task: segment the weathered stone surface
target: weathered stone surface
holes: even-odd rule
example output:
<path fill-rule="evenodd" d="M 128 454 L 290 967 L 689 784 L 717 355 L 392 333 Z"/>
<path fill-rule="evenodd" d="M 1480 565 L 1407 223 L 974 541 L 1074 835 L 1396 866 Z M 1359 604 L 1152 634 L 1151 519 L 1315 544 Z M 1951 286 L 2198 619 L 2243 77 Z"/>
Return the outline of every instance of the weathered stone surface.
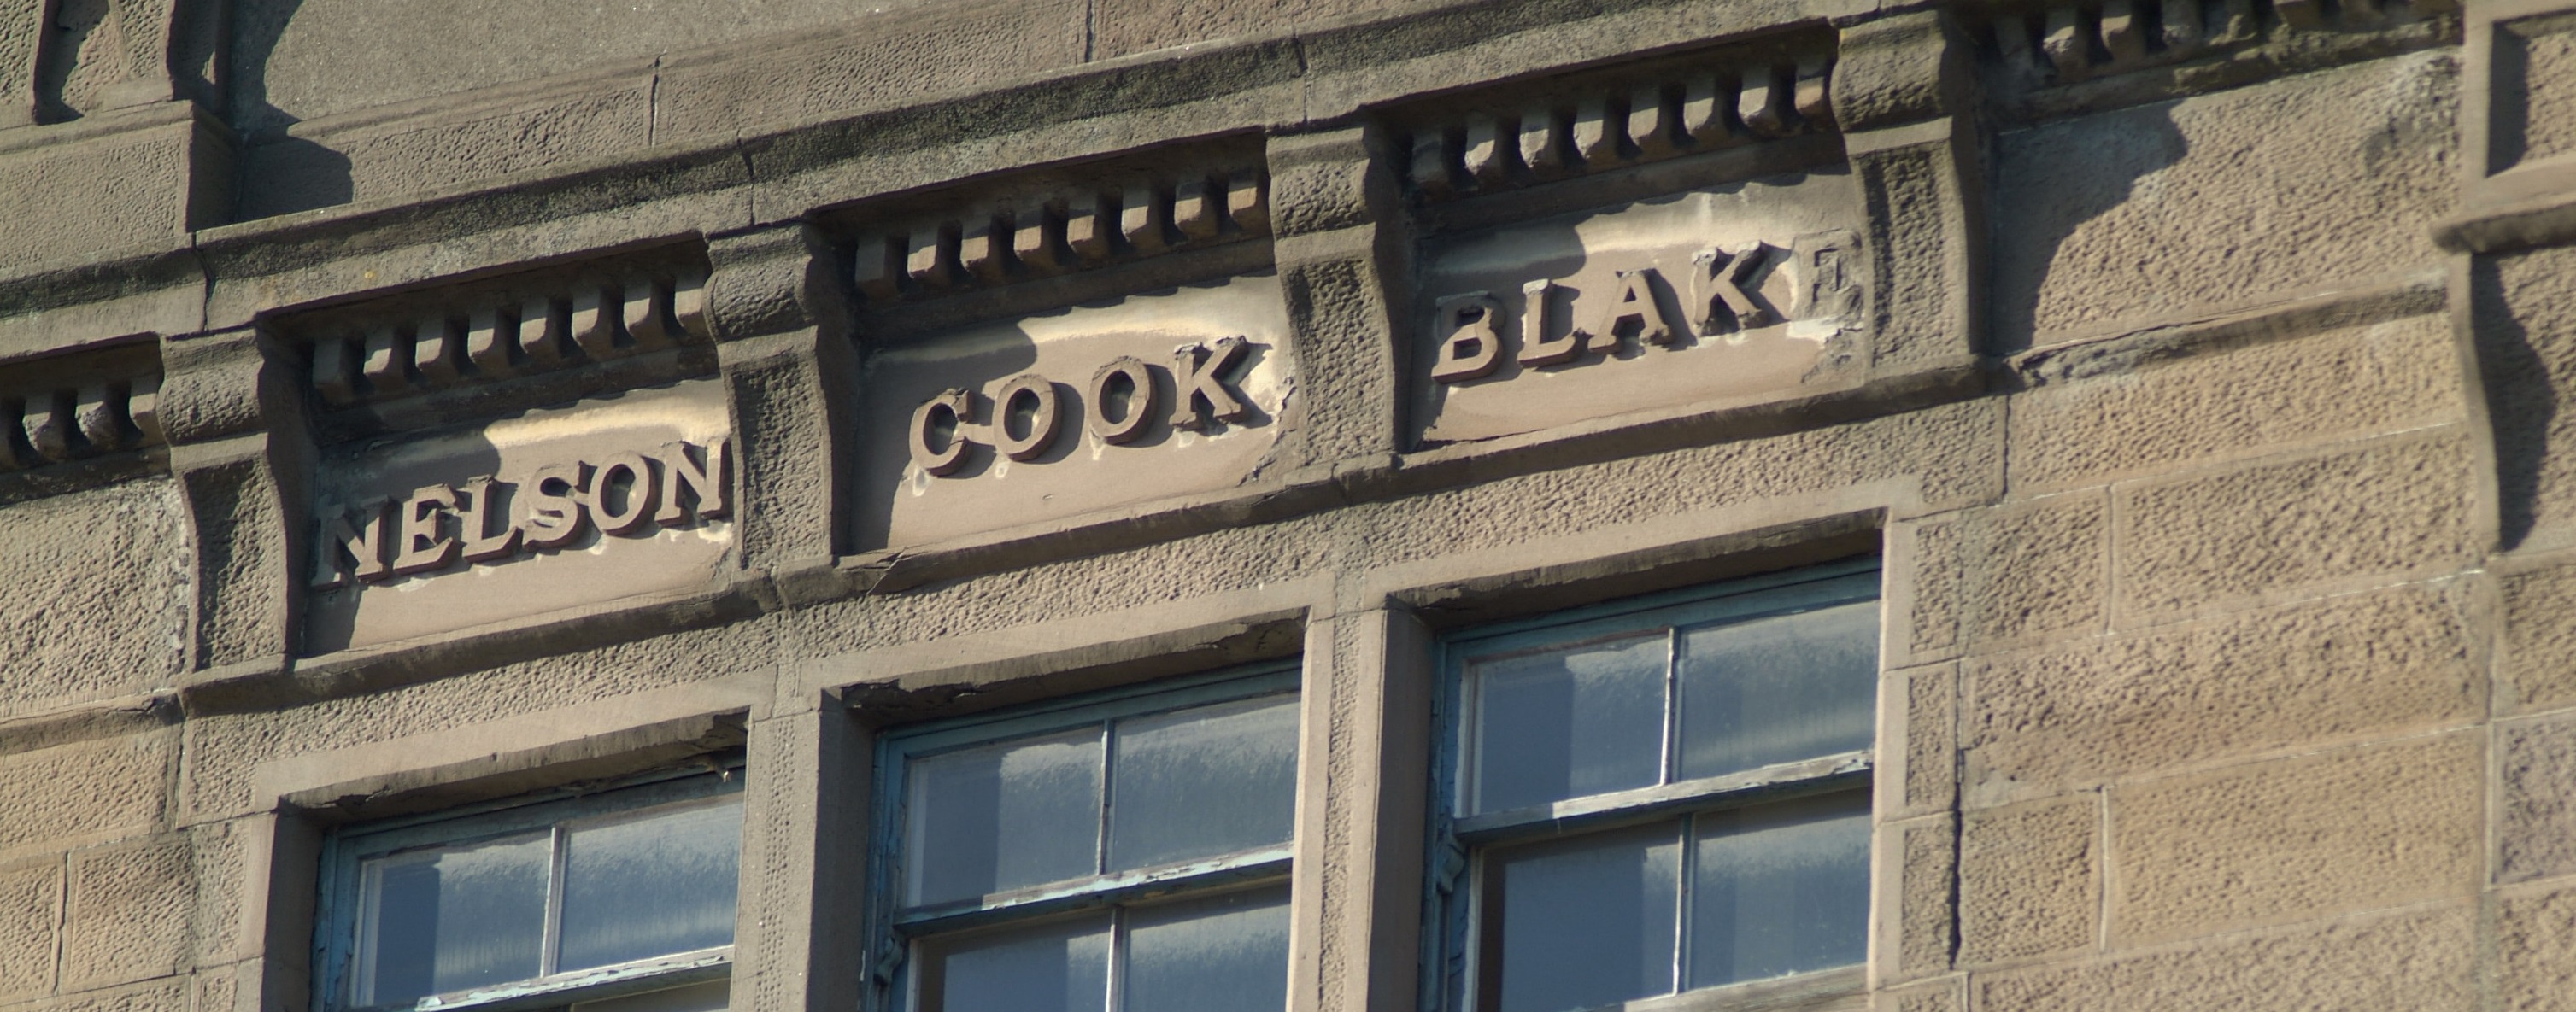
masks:
<path fill-rule="evenodd" d="M 1958 642 L 1972 650 L 1984 646 L 2079 636 L 2099 632 L 2105 624 L 2111 520 L 2108 498 L 2095 491 L 1964 512 L 1925 522 L 1916 533 L 1918 581 L 1936 581 L 1933 594 L 1916 594 L 1909 622 L 1918 652 L 1932 644 Z"/>
<path fill-rule="evenodd" d="M 2545 16 L 2506 22 L 2496 36 L 2497 76 L 2489 172 L 2497 172 L 2564 153 L 2576 147 L 2576 36 L 2565 19 Z"/>
<path fill-rule="evenodd" d="M 2576 715 L 2565 715 L 2498 726 L 2497 733 L 2500 800 L 2496 878 L 2499 882 L 2520 881 L 2576 872 L 2576 790 Z"/>
<path fill-rule="evenodd" d="M 2146 483 L 2115 491 L 2115 625 L 2274 597 L 2326 582 L 2448 572 L 2465 567 L 2471 558 L 2471 449 L 2457 429 L 2391 438 L 2304 458 L 2248 465 L 2239 470 Z"/>
<path fill-rule="evenodd" d="M 2576 440 L 2576 414 L 2564 407 L 2571 390 L 2576 390 L 2576 292 L 2563 281 L 2576 266 L 2576 248 L 2556 248 L 2474 259 L 2469 267 L 2476 344 L 2493 434 L 2501 547 L 2560 547 L 2576 542 L 2576 464 L 2561 450 Z"/>
<path fill-rule="evenodd" d="M 1956 668 L 1950 664 L 1908 671 L 1891 677 L 1881 691 L 1893 689 L 1901 694 L 1904 763 L 1901 787 L 1901 807 L 1910 813 L 1951 807 L 1957 792 L 1956 694 L 1958 681 Z"/>
<path fill-rule="evenodd" d="M 190 1012 L 191 988 L 187 977 L 172 977 L 118 989 L 100 990 L 66 996 L 48 1001 L 15 1006 L 19 1009 L 47 1012 Z"/>
<path fill-rule="evenodd" d="M 1953 886 L 1959 852 L 1959 829 L 1954 817 L 1941 816 L 1880 827 L 1881 840 L 1893 839 L 1893 848 L 1882 844 L 1882 857 L 1876 874 L 1882 877 L 1881 904 L 1893 903 L 1896 916 L 1887 922 L 1895 937 L 1881 941 L 1882 978 L 1900 979 L 1948 970 L 1958 940 L 1953 930 L 1957 922 Z"/>
<path fill-rule="evenodd" d="M 1963 1012 L 1965 1005 L 1959 981 L 1954 978 L 1899 990 L 1878 992 L 1874 997 L 1872 1008 L 1892 1012 Z"/>
<path fill-rule="evenodd" d="M 916 17 L 925 4 L 879 3 L 875 17 L 827 0 L 739 0 L 717 3 L 659 0 L 618 3 L 584 0 L 539 8 L 497 0 L 393 6 L 343 0 L 249 0 L 236 6 L 231 93 L 235 119 L 246 132 L 267 132 L 285 124 L 371 107 L 461 92 L 755 37 L 802 32 L 855 18 L 882 21 Z"/>
<path fill-rule="evenodd" d="M 2458 420 L 2463 410 L 2457 352 L 2444 316 L 2424 315 L 2192 356 L 2127 372 L 2044 385 L 2015 399 L 2011 423 L 2012 481 L 2016 491 L 2044 491 L 2169 470 L 2178 465 L 2239 457 L 2269 449 L 2397 431 Z"/>
<path fill-rule="evenodd" d="M 62 861 L 58 856 L 48 855 L 0 867 L 0 1003 L 47 993 L 53 987 L 62 899 Z"/>
<path fill-rule="evenodd" d="M 1962 818 L 1959 861 L 1959 962 L 1964 966 L 2090 947 L 2096 940 L 2099 905 L 2099 832 L 2102 820 L 2100 796 L 2086 794 L 1969 814 Z"/>
<path fill-rule="evenodd" d="M 2338 750 L 2111 789 L 2109 850 L 2113 857 L 2110 933 L 2114 945 L 2140 944 L 2464 894 L 2474 889 L 2484 835 L 2480 738 L 2457 734 Z"/>
<path fill-rule="evenodd" d="M 441 103 L 408 110 L 409 115 L 302 124 L 282 137 L 247 148 L 239 218 L 245 220 L 347 203 L 363 203 L 446 189 L 506 175 L 640 151 L 652 143 L 652 81 L 635 76 L 612 82 L 591 83 L 572 94 L 540 96 L 497 108 L 455 110 Z"/>
<path fill-rule="evenodd" d="M 2576 890 L 2562 889 L 2545 893 L 2507 896 L 2498 900 L 2495 931 L 2500 1007 L 2508 1012 L 2576 1012 Z"/>
<path fill-rule="evenodd" d="M 189 960 L 189 916 L 196 887 L 190 875 L 189 851 L 184 839 L 162 839 L 76 851 L 70 857 L 61 973 L 65 990 L 85 990 L 163 976 L 186 966 Z"/>
<path fill-rule="evenodd" d="M 189 228 L 222 213 L 219 202 L 196 188 L 200 159 L 210 159 L 209 174 L 225 171 L 192 118 L 174 119 L 153 109 L 129 130 L 83 129 L 76 140 L 22 148 L 0 141 L 0 221 L 9 222 L 8 242 L 0 242 L 0 276 L 38 264 L 143 248 L 169 248 L 181 245 Z"/>
<path fill-rule="evenodd" d="M 2447 907 L 2222 940 L 2109 961 L 2049 966 L 1985 976 L 1975 982 L 1977 1008 L 1986 1012 L 2129 1012 L 2141 1009 L 2261 1009 L 2270 1012 L 2349 1012 L 2356 1009 L 2461 1009 L 2473 1007 L 2476 994 L 2472 915 L 2465 908 Z"/>
<path fill-rule="evenodd" d="M 2340 282 L 2433 266 L 2438 260 L 2427 228 L 2455 202 L 2453 139 L 2457 68 L 2447 52 L 2395 57 L 2230 91 L 2097 114 L 2011 133 L 2002 138 L 1997 192 L 2021 197 L 1998 201 L 1994 273 L 1998 338 L 2007 346 L 2042 345 L 2129 321 L 2283 298 Z"/>
<path fill-rule="evenodd" d="M 2525 709 L 2543 709 L 2576 701 L 2576 624 L 2567 617 L 2576 614 L 2576 566 L 2561 565 L 2503 576 L 2498 580 L 2503 604 L 2503 657 L 2499 658 L 2500 687 L 2512 691 L 2512 702 Z"/>
<path fill-rule="evenodd" d="M 165 684 L 181 665 L 193 590 L 186 515 L 171 482 L 147 479 L 69 495 L 0 506 L 0 530 L 8 531 L 8 549 L 0 554 L 0 672 L 0 716 L 31 712 L 75 702 L 131 695 Z"/>
<path fill-rule="evenodd" d="M 789 40 L 774 39 L 675 56 L 663 69 L 656 98 L 657 142 L 717 141 L 749 128 L 883 109 L 907 100 L 1018 79 L 1083 61 L 1086 5 L 1072 0 L 1013 0 L 957 6 L 929 4 L 862 16 L 847 30 Z"/>
<path fill-rule="evenodd" d="M 1173 46 L 1304 27 L 1324 18 L 1390 9 L 1399 5 L 1388 0 L 1286 0 L 1274 3 L 1249 4 L 1212 0 L 1103 0 L 1094 16 L 1093 59 L 1110 59 Z"/>
<path fill-rule="evenodd" d="M 2474 720 L 2483 710 L 2479 674 L 2472 662 L 2472 629 L 2452 591 L 2417 585 L 2244 614 L 2146 635 L 2123 636 L 1969 662 L 1964 676 L 1966 788 L 1973 798 L 2048 793 L 2138 773 L 2280 748 Z"/>
<path fill-rule="evenodd" d="M 0 756 L 0 854 L 14 853 L 35 844 L 98 839 L 149 829 L 164 816 L 170 764 L 178 748 L 175 731 L 75 743 L 21 754 Z"/>

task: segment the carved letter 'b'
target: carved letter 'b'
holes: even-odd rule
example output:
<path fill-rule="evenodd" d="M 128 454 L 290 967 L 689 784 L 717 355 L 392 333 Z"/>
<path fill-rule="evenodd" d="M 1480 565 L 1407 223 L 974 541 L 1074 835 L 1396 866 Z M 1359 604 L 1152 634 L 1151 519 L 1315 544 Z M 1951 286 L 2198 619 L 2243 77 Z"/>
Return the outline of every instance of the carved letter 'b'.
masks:
<path fill-rule="evenodd" d="M 1486 292 L 1476 291 L 1442 298 L 1437 303 L 1437 325 L 1447 333 L 1437 349 L 1431 375 L 1436 382 L 1451 383 L 1489 375 L 1500 364 L 1500 304 Z"/>

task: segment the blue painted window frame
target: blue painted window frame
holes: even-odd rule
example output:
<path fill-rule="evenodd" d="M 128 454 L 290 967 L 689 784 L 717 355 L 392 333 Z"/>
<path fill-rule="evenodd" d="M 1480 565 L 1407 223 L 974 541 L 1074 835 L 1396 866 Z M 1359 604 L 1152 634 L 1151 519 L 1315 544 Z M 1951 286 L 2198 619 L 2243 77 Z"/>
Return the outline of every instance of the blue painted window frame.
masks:
<path fill-rule="evenodd" d="M 722 979 L 730 975 L 732 945 L 630 963 L 512 982 L 450 998 L 434 995 L 408 1005 L 357 1006 L 351 998 L 362 900 L 360 870 L 366 859 L 414 848 L 458 844 L 550 828 L 629 811 L 740 794 L 744 757 L 732 754 L 682 768 L 661 770 L 600 784 L 564 788 L 432 812 L 350 824 L 326 833 L 320 851 L 313 975 L 317 1008 L 341 1012 L 520 1012 Z M 558 916 L 559 895 L 548 896 L 548 918 Z"/>
<path fill-rule="evenodd" d="M 1436 738 L 1423 894 L 1422 1009 L 1481 1012 L 1491 1004 L 1472 987 L 1471 952 L 1477 944 L 1475 884 L 1482 879 L 1481 855 L 1494 847 L 1817 795 L 1870 790 L 1875 748 L 1722 776 L 1675 783 L 1668 754 L 1663 784 L 1581 798 L 1546 807 L 1464 816 L 1460 788 L 1466 780 L 1466 658 L 1610 637 L 1619 633 L 1747 620 L 1863 601 L 1883 601 L 1881 560 L 1875 555 L 1610 602 L 1447 633 L 1438 638 L 1433 723 Z M 1668 750 L 1676 702 L 1666 695 Z M 1640 1000 L 1660 1004 L 1693 992 L 1686 989 L 1666 998 Z"/>
<path fill-rule="evenodd" d="M 910 912 L 902 909 L 908 763 L 934 755 L 1013 739 L 1201 706 L 1277 696 L 1297 697 L 1302 690 L 1302 660 L 1289 659 L 1099 691 L 982 714 L 928 721 L 881 732 L 876 743 L 869 877 L 868 1009 L 893 1012 L 912 1008 L 911 984 L 918 940 L 933 934 L 1048 917 L 1152 896 L 1203 895 L 1288 881 L 1294 838 L 1283 846 L 1183 866 L 1098 875 L 1085 884 L 995 902 L 963 901 Z"/>

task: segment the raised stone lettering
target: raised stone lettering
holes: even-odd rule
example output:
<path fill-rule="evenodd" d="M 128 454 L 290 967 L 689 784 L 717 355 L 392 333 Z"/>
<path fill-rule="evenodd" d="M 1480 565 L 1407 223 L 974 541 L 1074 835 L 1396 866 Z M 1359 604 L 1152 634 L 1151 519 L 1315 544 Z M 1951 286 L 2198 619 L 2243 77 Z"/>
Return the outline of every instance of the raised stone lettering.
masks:
<path fill-rule="evenodd" d="M 991 436 L 996 448 L 1012 461 L 1026 461 L 1043 454 L 1056 438 L 1061 424 L 1061 403 L 1053 383 L 1036 374 L 1024 374 L 1010 380 L 996 397 Z M 1025 407 L 1027 431 L 1016 434 L 1011 430 Z"/>
<path fill-rule="evenodd" d="M 1150 367 L 1132 356 L 1121 356 L 1102 366 L 1094 374 L 1089 385 L 1086 424 L 1090 432 L 1108 444 L 1117 445 L 1133 441 L 1146 431 L 1158 408 L 1158 389 Z M 1113 410 L 1123 410 L 1123 414 L 1113 414 Z"/>
<path fill-rule="evenodd" d="M 1521 348 L 1518 363 L 1524 367 L 1538 367 L 1570 361 L 1584 349 L 1584 334 L 1580 329 L 1573 330 L 1561 338 L 1549 338 L 1554 318 L 1553 305 L 1555 286 L 1551 280 L 1537 280 L 1523 285 L 1524 303 Z"/>
<path fill-rule="evenodd" d="M 605 535 L 622 535 L 630 533 L 650 522 L 657 495 L 656 469 L 648 458 L 633 452 L 622 452 L 609 457 L 598 465 L 592 476 L 586 499 L 587 510 L 593 522 Z"/>
<path fill-rule="evenodd" d="M 1237 422 L 1249 416 L 1249 409 L 1225 378 L 1248 356 L 1249 346 L 1242 336 L 1219 339 L 1212 348 L 1202 345 L 1183 346 L 1175 350 L 1173 365 L 1177 398 L 1171 422 L 1176 429 L 1203 430 L 1210 421 Z"/>
<path fill-rule="evenodd" d="M 455 560 L 460 550 L 459 542 L 445 532 L 444 518 L 460 504 L 456 492 L 447 485 L 433 485 L 414 490 L 402 505 L 397 543 L 398 552 L 392 566 L 392 575 L 401 576 L 442 568 Z"/>
<path fill-rule="evenodd" d="M 972 444 L 965 434 L 972 417 L 972 393 L 962 389 L 948 389 L 915 409 L 910 426 L 910 444 L 912 460 L 926 472 L 934 476 L 953 474 L 965 465 Z"/>
<path fill-rule="evenodd" d="M 1476 291 L 1439 299 L 1436 307 L 1440 328 L 1447 333 L 1437 350 L 1431 376 L 1437 382 L 1457 382 L 1489 375 L 1500 363 L 1501 340 L 1499 322 L 1503 307 L 1486 292 Z"/>
<path fill-rule="evenodd" d="M 1599 315 L 1588 333 L 1585 350 L 1613 354 L 1627 335 L 1633 334 L 1641 345 L 1670 345 L 1675 333 L 1665 320 L 1654 291 L 1655 273 L 1650 269 L 1619 272 L 1617 286 L 1606 301 L 1600 303 Z"/>
<path fill-rule="evenodd" d="M 720 518 L 728 513 L 730 478 L 730 441 L 729 437 L 717 439 L 701 450 L 697 459 L 692 459 L 690 443 L 676 441 L 663 445 L 661 459 L 664 471 L 661 501 L 655 516 L 656 522 L 668 526 L 680 524 L 688 515 L 682 503 L 683 491 L 695 502 L 695 516 L 702 518 Z"/>
<path fill-rule="evenodd" d="M 589 521 L 583 503 L 589 485 L 590 464 L 551 465 L 537 469 L 527 487 L 528 503 L 527 516 L 521 525 L 529 548 L 550 549 L 566 545 L 580 537 Z"/>
<path fill-rule="evenodd" d="M 495 489 L 503 486 L 489 478 L 479 478 L 467 483 L 464 489 L 465 503 L 457 510 L 463 539 L 462 556 L 469 563 L 489 561 L 508 557 L 520 550 L 522 534 L 516 525 L 507 525 L 497 535 L 490 529 L 496 515 L 506 521 L 506 514 L 494 508 L 501 496 Z"/>
<path fill-rule="evenodd" d="M 1728 331 L 1751 329 L 1776 322 L 1768 309 L 1751 293 L 1759 287 L 1761 275 L 1771 258 L 1772 248 L 1757 241 L 1737 251 L 1713 247 L 1693 257 L 1696 270 L 1694 301 L 1701 318 L 1694 322 L 1700 334 L 1712 336 Z"/>
<path fill-rule="evenodd" d="M 393 575 L 385 558 L 388 501 L 374 500 L 359 506 L 353 513 L 333 512 L 322 520 L 312 586 L 319 590 L 347 586 L 353 580 L 375 582 Z"/>

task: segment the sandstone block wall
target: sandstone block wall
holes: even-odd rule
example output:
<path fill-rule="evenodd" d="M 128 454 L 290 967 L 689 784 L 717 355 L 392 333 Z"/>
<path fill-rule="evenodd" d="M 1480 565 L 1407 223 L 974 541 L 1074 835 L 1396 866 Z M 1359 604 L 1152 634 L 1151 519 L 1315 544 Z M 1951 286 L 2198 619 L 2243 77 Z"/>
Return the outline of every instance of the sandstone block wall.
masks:
<path fill-rule="evenodd" d="M 2576 8 L 2555 0 L 1958 0 L 1952 3 L 1110 0 L 943 4 L 0 0 L 0 1012 L 313 1012 L 316 846 L 337 825 L 525 794 L 740 750 L 749 779 L 733 1006 L 745 1012 L 876 1010 L 859 970 L 873 729 L 1265 658 L 1305 661 L 1291 1005 L 1297 1012 L 1426 1012 L 1419 945 L 1436 637 L 1485 622 L 1867 553 L 1885 567 L 1869 967 L 1818 1007 L 1907 1011 L 2576 1009 L 2576 216 L 2567 145 Z M 575 547 L 695 555 L 556 579 L 463 626 L 383 616 L 534 553 L 357 573 L 406 523 L 363 545 L 369 483 L 445 489 L 455 515 L 478 480 L 672 450 L 647 404 L 686 401 L 726 499 Z M 1550 420 L 1489 438 L 1433 439 L 1452 275 L 1561 281 L 1688 241 L 1747 304 L 1668 263 L 1652 298 L 1696 299 L 1689 339 L 1486 381 Z M 879 355 L 971 344 L 965 413 L 1041 361 L 1080 449 L 1006 454 L 1010 423 L 955 476 L 926 467 Z M 1114 345 L 1164 398 L 1132 444 L 1084 435 L 1100 377 L 1057 365 Z M 1743 351 L 1800 358 L 1770 386 L 1598 377 Z M 1066 509 L 1014 490 L 1140 447 L 1171 454 Z M 1250 334 L 1265 382 L 1231 412 L 1193 370 Z M 866 497 L 925 494 L 960 504 L 909 539 Z M 1489 323 L 1494 342 L 1551 339 L 1545 302 Z M 1629 211 L 1706 208 L 1685 236 Z"/>

